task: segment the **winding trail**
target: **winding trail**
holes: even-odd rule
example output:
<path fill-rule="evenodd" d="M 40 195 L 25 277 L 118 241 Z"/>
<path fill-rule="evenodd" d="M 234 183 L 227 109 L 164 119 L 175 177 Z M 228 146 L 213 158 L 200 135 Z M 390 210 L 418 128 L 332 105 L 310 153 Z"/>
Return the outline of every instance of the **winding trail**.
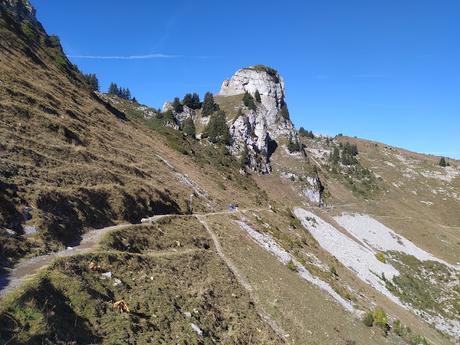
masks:
<path fill-rule="evenodd" d="M 47 267 L 57 258 L 89 253 L 95 251 L 104 236 L 113 231 L 122 230 L 134 226 L 148 226 L 162 218 L 169 217 L 195 217 L 204 227 L 212 239 L 217 254 L 225 263 L 234 275 L 237 280 L 248 292 L 253 301 L 258 314 L 287 344 L 291 344 L 285 332 L 271 317 L 261 306 L 259 299 L 250 283 L 238 270 L 234 264 L 224 253 L 221 245 L 217 236 L 206 221 L 206 217 L 220 215 L 251 211 L 267 211 L 267 208 L 252 208 L 248 209 L 219 211 L 207 213 L 183 215 L 179 214 L 172 214 L 158 215 L 151 217 L 142 219 L 140 224 L 133 224 L 129 223 L 92 230 L 84 234 L 81 242 L 77 246 L 45 255 L 32 258 L 19 263 L 15 268 L 1 275 L 0 276 L 0 298 L 33 277 L 43 269 Z M 184 251 L 179 252 L 168 250 L 165 251 L 145 253 L 137 255 L 162 256 L 184 255 Z M 124 253 L 119 251 L 108 251 L 115 253 Z M 192 248 L 186 252 L 193 252 Z"/>
<path fill-rule="evenodd" d="M 224 253 L 221 245 L 215 233 L 208 224 L 205 219 L 206 215 L 194 215 L 198 221 L 202 224 L 211 237 L 213 241 L 216 251 L 219 256 L 225 263 L 233 273 L 237 280 L 248 292 L 260 317 L 281 337 L 286 343 L 290 344 L 290 342 L 286 335 L 287 334 L 271 317 L 262 307 L 258 297 L 254 292 L 254 290 L 247 279 L 239 272 L 237 268 L 234 264 Z M 223 214 L 219 212 L 213 214 Z M 243 212 L 249 210 L 240 210 Z M 212 213 L 207 215 L 213 215 Z M 251 210 L 254 211 L 255 209 Z"/>
<path fill-rule="evenodd" d="M 83 234 L 81 242 L 76 246 L 67 248 L 63 250 L 31 258 L 23 261 L 18 264 L 12 269 L 0 274 L 0 299 L 8 292 L 16 288 L 26 281 L 30 279 L 42 270 L 47 267 L 56 259 L 62 257 L 67 257 L 80 254 L 85 254 L 95 250 L 104 236 L 113 231 L 125 229 L 134 226 L 147 226 L 164 217 L 185 216 L 191 217 L 217 215 L 233 213 L 235 211 L 218 211 L 209 213 L 185 215 L 177 214 L 172 214 L 156 215 L 152 217 L 142 219 L 140 224 L 133 224 L 129 223 L 91 230 Z M 254 209 L 241 210 L 244 212 L 250 210 L 255 211 L 266 210 L 254 208 Z"/>
<path fill-rule="evenodd" d="M 91 230 L 83 234 L 81 242 L 76 247 L 67 247 L 66 249 L 44 255 L 31 258 L 21 262 L 12 269 L 0 275 L 0 299 L 8 292 L 16 288 L 24 282 L 36 275 L 41 270 L 45 268 L 57 258 L 83 254 L 93 251 L 97 246 L 105 235 L 113 231 L 125 229 L 134 226 L 146 226 L 150 224 L 135 224 L 128 223 L 97 229 Z M 150 222 L 153 222 L 164 217 L 173 216 L 168 214 L 169 215 L 159 215 L 149 218 Z"/>

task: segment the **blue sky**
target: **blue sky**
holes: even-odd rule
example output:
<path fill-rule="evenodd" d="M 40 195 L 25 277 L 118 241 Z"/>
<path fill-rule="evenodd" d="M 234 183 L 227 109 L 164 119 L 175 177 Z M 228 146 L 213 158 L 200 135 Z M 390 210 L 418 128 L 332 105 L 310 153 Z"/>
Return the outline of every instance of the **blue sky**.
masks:
<path fill-rule="evenodd" d="M 421 152 L 460 157 L 460 0 L 342 0 L 230 1 L 202 0 L 191 1 L 113 0 L 81 0 L 75 1 L 31 0 L 38 12 L 38 17 L 48 32 L 60 36 L 65 51 L 84 72 L 97 74 L 103 90 L 112 81 L 129 88 L 140 102 L 157 107 L 176 96 L 182 97 L 186 92 L 218 92 L 222 81 L 239 68 L 256 64 L 266 64 L 275 68 L 285 77 L 287 98 L 291 116 L 296 126 L 331 135 L 339 133 L 371 139 Z"/>

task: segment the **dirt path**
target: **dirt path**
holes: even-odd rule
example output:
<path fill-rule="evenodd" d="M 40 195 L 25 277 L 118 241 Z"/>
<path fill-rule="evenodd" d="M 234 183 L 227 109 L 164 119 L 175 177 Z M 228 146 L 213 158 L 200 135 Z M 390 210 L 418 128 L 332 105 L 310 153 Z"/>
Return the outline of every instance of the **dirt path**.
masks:
<path fill-rule="evenodd" d="M 21 262 L 8 272 L 0 275 L 0 298 L 8 292 L 16 288 L 24 282 L 31 278 L 41 270 L 46 267 L 57 258 L 87 253 L 95 249 L 103 237 L 110 232 L 127 228 L 133 226 L 134 224 L 127 223 L 129 224 L 123 224 L 92 230 L 84 234 L 80 243 L 74 247 L 68 247 L 63 250 L 45 255 L 35 257 Z M 151 223 L 152 222 L 170 215 L 160 215 L 149 218 Z"/>
<path fill-rule="evenodd" d="M 211 214 L 201 215 L 194 215 L 197 219 L 204 227 L 212 238 L 216 251 L 219 256 L 226 264 L 235 276 L 237 280 L 248 292 L 260 317 L 269 324 L 272 329 L 288 344 L 290 343 L 286 336 L 287 333 L 271 318 L 269 314 L 265 312 L 261 306 L 258 297 L 254 292 L 253 288 L 248 281 L 238 270 L 234 264 L 224 253 L 221 245 L 217 236 L 205 220 L 206 216 L 213 215 L 217 215 L 230 212 L 216 212 Z M 241 210 L 241 212 L 250 211 L 250 210 Z M 256 209 L 251 210 L 253 211 Z"/>
<path fill-rule="evenodd" d="M 69 247 L 64 250 L 32 258 L 19 263 L 12 269 L 4 273 L 0 274 L 0 298 L 10 291 L 16 288 L 24 282 L 36 275 L 39 271 L 45 268 L 56 259 L 60 257 L 66 257 L 79 254 L 84 254 L 95 250 L 103 237 L 110 232 L 117 230 L 125 229 L 136 224 L 127 223 L 89 231 L 83 235 L 81 242 L 76 247 Z M 158 215 L 151 217 L 142 219 L 141 224 L 136 226 L 146 226 L 162 218 L 176 216 L 185 216 L 176 214 L 167 214 L 165 215 Z M 201 214 L 202 215 L 216 215 L 233 213 L 233 211 L 219 211 Z M 241 211 L 251 211 L 266 210 L 254 208 Z M 196 216 L 194 213 L 186 216 Z"/>

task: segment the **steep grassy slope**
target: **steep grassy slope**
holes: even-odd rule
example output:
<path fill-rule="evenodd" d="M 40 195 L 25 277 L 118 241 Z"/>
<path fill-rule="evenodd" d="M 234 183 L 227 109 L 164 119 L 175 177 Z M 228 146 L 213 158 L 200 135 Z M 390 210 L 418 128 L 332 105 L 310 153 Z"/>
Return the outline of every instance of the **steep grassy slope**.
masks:
<path fill-rule="evenodd" d="M 178 147 L 192 147 L 196 143 L 188 143 L 181 133 L 173 130 L 152 130 L 106 102 L 86 87 L 77 69 L 71 65 L 63 54 L 58 40 L 50 38 L 38 24 L 21 15 L 14 16 L 3 9 L 0 24 L 0 190 L 0 261 L 7 266 L 24 255 L 52 250 L 79 240 L 86 228 L 102 227 L 119 222 L 138 222 L 142 217 L 162 213 L 188 213 L 190 196 L 194 193 L 193 207 L 196 211 L 218 208 L 232 201 L 238 193 L 244 193 L 246 202 L 254 203 L 259 192 L 252 183 L 225 167 L 236 163 L 227 155 L 225 162 L 212 160 L 212 156 L 222 156 L 213 145 L 206 148 L 209 155 L 201 159 L 201 166 L 188 156 L 194 149 L 177 151 Z M 198 186 L 207 184 L 208 193 L 197 193 Z M 179 171 L 186 171 L 188 177 Z M 216 165 L 224 168 L 216 170 Z"/>

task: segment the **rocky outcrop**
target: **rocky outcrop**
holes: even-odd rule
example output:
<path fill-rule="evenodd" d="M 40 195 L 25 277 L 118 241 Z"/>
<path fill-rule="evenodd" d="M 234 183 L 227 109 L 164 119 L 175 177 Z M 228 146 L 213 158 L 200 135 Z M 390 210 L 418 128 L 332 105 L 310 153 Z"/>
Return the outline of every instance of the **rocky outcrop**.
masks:
<path fill-rule="evenodd" d="M 308 185 L 307 187 L 303 189 L 303 192 L 304 196 L 308 198 L 310 202 L 311 202 L 319 206 L 323 206 L 323 197 L 324 187 L 319 177 L 315 176 L 316 177 L 308 177 L 307 176 L 306 181 Z"/>
<path fill-rule="evenodd" d="M 18 20 L 21 21 L 25 19 L 31 21 L 29 22 L 38 23 L 36 19 L 36 11 L 33 7 L 28 0 L 2 0 L 0 3 L 0 7 L 5 9 Z"/>
<path fill-rule="evenodd" d="M 230 79 L 223 81 L 219 96 L 235 96 L 247 92 L 255 98 L 257 91 L 260 96 L 260 102 L 256 102 L 255 111 L 241 105 L 241 113 L 231 125 L 230 130 L 233 141 L 232 152 L 236 154 L 247 154 L 247 165 L 254 170 L 264 173 L 271 172 L 270 157 L 277 145 L 276 139 L 283 136 L 287 139 L 294 138 L 296 133 L 291 122 L 287 116 L 287 106 L 285 101 L 284 80 L 275 70 L 265 66 L 254 66 L 238 70 Z"/>
<path fill-rule="evenodd" d="M 238 115 L 228 122 L 232 143 L 230 149 L 231 153 L 241 157 L 247 167 L 255 171 L 266 174 L 271 172 L 270 157 L 278 145 L 277 140 L 282 137 L 288 140 L 296 140 L 297 135 L 290 120 L 285 100 L 284 79 L 274 70 L 266 66 L 258 65 L 238 70 L 230 79 L 224 81 L 218 96 L 223 97 L 228 97 L 234 102 L 233 96 L 249 93 L 253 98 L 255 107 L 247 106 L 238 98 L 238 103 L 232 104 L 234 109 L 239 109 Z M 204 128 L 210 117 L 201 117 L 199 110 L 193 110 L 183 104 L 181 112 L 175 111 L 172 102 L 167 102 L 163 105 L 162 112 L 171 111 L 178 126 L 182 124 L 185 119 L 191 117 L 198 127 Z"/>
<path fill-rule="evenodd" d="M 194 120 L 196 116 L 196 112 L 192 109 L 185 105 L 183 105 L 183 109 L 182 112 L 177 112 L 175 111 L 172 103 L 170 102 L 165 102 L 162 108 L 162 112 L 170 111 L 172 112 L 178 123 L 180 126 L 188 117 L 192 117 Z"/>
<path fill-rule="evenodd" d="M 254 66 L 238 70 L 230 79 L 223 82 L 219 95 L 224 96 L 231 96 L 241 94 L 247 92 L 254 96 L 257 90 L 260 94 L 261 102 L 257 104 L 256 116 L 261 123 L 262 121 L 270 133 L 272 138 L 276 138 L 281 135 L 293 135 L 293 127 L 291 121 L 283 117 L 281 113 L 282 107 L 286 107 L 284 85 L 284 79 L 274 70 L 265 66 Z"/>

